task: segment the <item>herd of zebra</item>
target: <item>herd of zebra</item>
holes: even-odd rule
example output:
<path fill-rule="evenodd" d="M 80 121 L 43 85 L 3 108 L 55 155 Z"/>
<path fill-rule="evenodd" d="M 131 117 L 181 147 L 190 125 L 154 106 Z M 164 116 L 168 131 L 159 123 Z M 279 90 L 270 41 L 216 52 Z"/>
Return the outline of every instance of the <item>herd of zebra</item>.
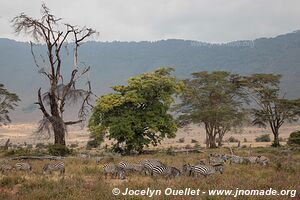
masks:
<path fill-rule="evenodd" d="M 174 178 L 186 174 L 189 176 L 199 177 L 197 176 L 201 175 L 205 177 L 214 174 L 218 172 L 222 174 L 224 170 L 224 164 L 228 162 L 230 164 L 234 163 L 239 164 L 245 163 L 250 164 L 260 164 L 264 166 L 268 165 L 270 161 L 267 157 L 263 156 L 259 156 L 243 157 L 234 155 L 218 154 L 210 154 L 208 164 L 205 159 L 200 160 L 197 164 L 193 165 L 188 163 L 183 165 L 181 170 L 174 166 L 168 166 L 164 164 L 159 160 L 155 159 L 143 159 L 137 163 L 122 161 L 118 164 L 105 164 L 103 167 L 103 172 L 106 179 L 108 174 L 113 178 L 125 179 L 125 174 L 128 173 L 136 172 L 154 177 L 157 176 L 163 176 L 167 178 Z"/>
<path fill-rule="evenodd" d="M 240 164 L 244 163 L 255 164 L 260 164 L 264 166 L 268 165 L 270 161 L 267 157 L 263 156 L 259 156 L 243 157 L 234 155 L 220 154 L 210 154 L 208 161 L 203 159 L 198 161 L 199 162 L 193 165 L 188 163 L 184 164 L 180 170 L 178 167 L 173 166 L 169 166 L 157 159 L 143 159 L 136 163 L 132 162 L 122 161 L 117 164 L 110 163 L 103 166 L 103 173 L 106 179 L 109 174 L 111 178 L 125 179 L 125 174 L 138 173 L 154 177 L 161 176 L 168 178 L 174 178 L 185 174 L 196 177 L 200 175 L 205 176 L 205 177 L 218 172 L 222 174 L 224 170 L 224 164 L 228 162 L 231 164 L 232 163 Z M 26 162 L 17 162 L 14 166 L 7 163 L 0 164 L 0 172 L 3 173 L 6 171 L 16 170 L 21 171 L 32 171 L 32 165 Z M 50 173 L 50 174 L 54 171 L 58 171 L 61 175 L 65 175 L 65 166 L 64 162 L 60 161 L 45 164 L 42 169 L 43 173 Z M 101 160 L 98 156 L 96 159 L 96 163 L 99 165 Z M 82 156 L 86 159 L 90 159 L 90 156 Z"/>
<path fill-rule="evenodd" d="M 15 170 L 20 171 L 24 171 L 31 172 L 32 170 L 32 166 L 30 163 L 24 162 L 19 162 L 14 165 L 14 166 L 10 164 L 6 163 L 4 163 L 0 164 L 0 172 L 3 173 L 7 171 L 11 171 L 15 169 Z M 64 162 L 56 162 L 52 163 L 48 163 L 43 166 L 42 170 L 44 174 L 47 173 L 52 173 L 52 171 L 59 171 L 60 175 L 64 175 L 65 171 L 65 166 Z"/>

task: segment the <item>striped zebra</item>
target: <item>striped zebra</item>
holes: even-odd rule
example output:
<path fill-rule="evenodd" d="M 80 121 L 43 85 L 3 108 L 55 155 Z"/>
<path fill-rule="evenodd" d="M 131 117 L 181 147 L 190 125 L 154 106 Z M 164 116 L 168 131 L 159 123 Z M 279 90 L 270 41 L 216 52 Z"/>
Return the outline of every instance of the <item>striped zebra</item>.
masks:
<path fill-rule="evenodd" d="M 127 172 L 127 171 L 130 172 L 141 172 L 143 170 L 143 166 L 140 164 L 133 163 L 131 162 L 122 161 L 119 163 L 119 167 L 123 169 Z"/>
<path fill-rule="evenodd" d="M 257 162 L 258 157 L 256 156 L 253 156 L 249 157 L 244 157 L 243 160 L 244 158 L 244 163 L 251 164 L 256 164 Z"/>
<path fill-rule="evenodd" d="M 56 162 L 54 163 L 49 163 L 45 164 L 43 168 L 43 172 L 44 174 L 48 172 L 51 174 L 52 174 L 52 171 L 59 171 L 60 173 L 60 175 L 64 175 L 65 171 L 65 166 L 63 162 Z"/>
<path fill-rule="evenodd" d="M 224 165 L 222 164 L 216 164 L 211 166 L 207 165 L 196 165 L 194 166 L 189 164 L 185 164 L 184 166 L 183 164 L 183 172 L 189 172 L 189 176 L 193 176 L 198 177 L 199 174 L 204 176 L 206 177 L 212 174 L 219 172 L 222 174 L 224 170 Z"/>
<path fill-rule="evenodd" d="M 153 176 L 157 176 L 161 175 L 167 178 L 173 178 L 177 177 L 181 175 L 181 171 L 175 167 L 164 166 L 160 165 L 162 166 L 154 166 L 153 169 Z"/>
<path fill-rule="evenodd" d="M 256 161 L 257 163 L 262 165 L 265 166 L 269 164 L 270 163 L 270 159 L 265 156 L 257 156 L 257 160 Z"/>
<path fill-rule="evenodd" d="M 213 164 L 224 163 L 228 160 L 228 156 L 224 154 L 210 154 L 209 159 L 209 164 Z"/>
<path fill-rule="evenodd" d="M 5 163 L 1 164 L 0 165 L 0 172 L 3 173 L 6 171 L 10 171 L 14 168 L 9 164 Z"/>
<path fill-rule="evenodd" d="M 241 164 L 245 162 L 243 157 L 238 156 L 234 155 L 231 155 L 229 160 L 231 165 L 233 163 L 237 164 Z"/>
<path fill-rule="evenodd" d="M 161 161 L 154 159 L 146 159 L 142 160 L 138 163 L 141 165 L 142 165 L 144 173 L 146 174 L 144 175 L 153 175 L 153 168 L 156 166 L 165 166 Z"/>
<path fill-rule="evenodd" d="M 21 171 L 32 171 L 32 166 L 28 163 L 16 163 L 15 165 L 15 169 Z"/>
<path fill-rule="evenodd" d="M 111 177 L 115 178 L 119 177 L 118 178 L 122 180 L 125 179 L 125 170 L 114 164 L 105 164 L 103 167 L 103 171 L 105 178 L 105 180 L 110 173 Z"/>

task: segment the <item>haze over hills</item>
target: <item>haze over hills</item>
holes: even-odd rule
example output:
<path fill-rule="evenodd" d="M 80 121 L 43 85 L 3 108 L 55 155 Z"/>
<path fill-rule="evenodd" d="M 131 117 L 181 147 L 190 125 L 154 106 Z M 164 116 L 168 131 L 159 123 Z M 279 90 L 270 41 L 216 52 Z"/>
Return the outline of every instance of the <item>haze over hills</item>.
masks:
<path fill-rule="evenodd" d="M 198 71 L 207 71 L 224 70 L 242 74 L 263 73 L 269 73 L 282 74 L 282 91 L 287 97 L 294 98 L 300 96 L 300 31 L 281 35 L 274 38 L 260 38 L 253 41 L 239 41 L 222 44 L 212 44 L 193 41 L 172 39 L 153 42 L 141 41 L 143 42 L 88 42 L 81 46 L 79 54 L 79 59 L 92 67 L 91 77 L 93 90 L 97 95 L 101 95 L 111 91 L 110 87 L 116 84 L 123 84 L 130 77 L 146 71 L 150 71 L 161 66 L 171 66 L 176 68 L 175 75 L 179 78 L 184 78 L 188 77 L 190 73 Z M 17 93 L 22 100 L 19 107 L 13 114 L 12 119 L 16 122 L 30 122 L 38 120 L 40 116 L 39 111 L 35 111 L 33 104 L 35 102 L 37 90 L 40 86 L 45 86 L 45 80 L 38 74 L 38 70 L 35 66 L 33 60 L 30 50 L 30 44 L 15 41 L 7 39 L 0 39 L 0 82 L 4 84 L 10 90 Z M 64 72 L 68 72 L 72 67 L 72 51 L 68 57 L 66 50 L 63 55 L 66 59 L 63 64 Z M 38 47 L 35 51 L 37 55 L 41 54 L 43 47 Z"/>

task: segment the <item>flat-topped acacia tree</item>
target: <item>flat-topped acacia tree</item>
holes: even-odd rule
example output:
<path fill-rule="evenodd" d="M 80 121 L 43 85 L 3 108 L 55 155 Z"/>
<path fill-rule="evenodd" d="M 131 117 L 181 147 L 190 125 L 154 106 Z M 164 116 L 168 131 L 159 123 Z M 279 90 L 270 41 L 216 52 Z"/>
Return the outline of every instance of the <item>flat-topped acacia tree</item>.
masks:
<path fill-rule="evenodd" d="M 84 27 L 82 28 L 62 22 L 61 18 L 57 18 L 51 14 L 48 8 L 43 4 L 41 8 L 41 19 L 35 19 L 22 13 L 12 20 L 12 24 L 16 33 L 24 32 L 26 35 L 30 35 L 37 43 L 40 43 L 46 46 L 47 55 L 46 59 L 42 58 L 40 63 L 35 54 L 33 49 L 34 45 L 31 41 L 31 51 L 36 65 L 39 69 L 39 73 L 43 75 L 47 80 L 50 88 L 43 94 L 40 87 L 37 93 L 38 99 L 36 103 L 42 112 L 43 118 L 40 122 L 38 132 L 43 132 L 54 133 L 54 143 L 57 144 L 65 145 L 65 140 L 66 126 L 80 123 L 85 120 L 90 105 L 89 101 L 92 94 L 90 80 L 87 81 L 87 89 L 77 89 L 76 84 L 78 79 L 88 75 L 90 68 L 85 66 L 79 73 L 78 58 L 78 49 L 84 40 L 96 33 L 93 29 Z M 67 44 L 73 46 L 74 52 L 74 65 L 69 78 L 67 78 L 61 73 L 63 65 L 62 48 Z M 77 118 L 73 121 L 64 121 L 64 113 L 66 104 L 73 102 L 82 101 L 80 106 Z"/>

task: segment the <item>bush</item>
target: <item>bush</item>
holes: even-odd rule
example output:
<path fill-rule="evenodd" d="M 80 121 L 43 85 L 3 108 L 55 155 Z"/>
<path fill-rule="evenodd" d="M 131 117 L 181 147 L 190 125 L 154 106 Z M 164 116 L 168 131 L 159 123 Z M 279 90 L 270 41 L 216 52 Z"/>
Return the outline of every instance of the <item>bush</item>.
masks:
<path fill-rule="evenodd" d="M 259 136 L 255 138 L 255 141 L 258 142 L 270 142 L 271 141 L 270 136 L 269 134 L 265 134 L 260 136 Z"/>
<path fill-rule="evenodd" d="M 96 148 L 100 146 L 100 143 L 96 140 L 91 140 L 87 142 L 87 148 Z"/>
<path fill-rule="evenodd" d="M 37 143 L 36 145 L 36 149 L 37 148 L 41 149 L 46 147 L 47 146 L 43 143 Z"/>
<path fill-rule="evenodd" d="M 72 150 L 63 145 L 59 144 L 55 144 L 53 145 L 49 145 L 48 147 L 48 151 L 50 155 L 57 156 L 64 156 L 68 155 L 72 153 Z"/>
<path fill-rule="evenodd" d="M 291 145 L 297 144 L 295 145 L 300 145 L 300 131 L 294 131 L 296 132 L 292 132 L 289 137 L 288 140 L 288 144 Z"/>
<path fill-rule="evenodd" d="M 240 141 L 232 136 L 230 137 L 229 137 L 227 141 L 230 142 L 238 142 Z"/>
<path fill-rule="evenodd" d="M 69 146 L 72 148 L 78 148 L 80 146 L 76 143 L 73 143 Z"/>
<path fill-rule="evenodd" d="M 191 143 L 198 143 L 198 141 L 194 139 L 191 139 Z"/>
<path fill-rule="evenodd" d="M 184 143 L 185 141 L 185 139 L 183 138 L 181 138 L 176 142 L 180 143 Z"/>

